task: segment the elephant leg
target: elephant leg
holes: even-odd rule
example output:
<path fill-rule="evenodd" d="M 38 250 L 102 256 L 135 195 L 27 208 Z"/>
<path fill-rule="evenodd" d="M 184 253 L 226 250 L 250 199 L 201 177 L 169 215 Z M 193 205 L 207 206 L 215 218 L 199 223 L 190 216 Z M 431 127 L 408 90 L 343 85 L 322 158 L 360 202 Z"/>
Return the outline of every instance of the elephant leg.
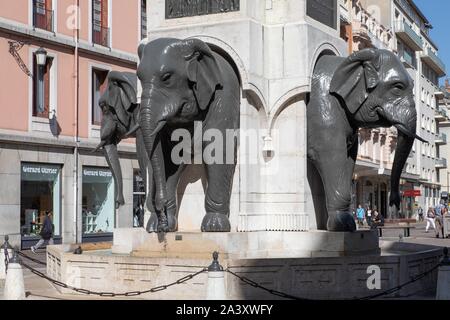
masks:
<path fill-rule="evenodd" d="M 353 216 L 350 211 L 352 183 L 352 179 L 357 149 L 357 143 L 348 151 L 344 143 L 343 147 L 337 148 L 337 147 L 328 149 L 328 152 L 321 157 L 317 166 L 322 180 L 325 192 L 328 215 L 327 226 L 327 231 L 351 232 L 356 230 L 356 225 Z"/>
<path fill-rule="evenodd" d="M 167 201 L 168 199 L 166 211 L 168 222 L 169 228 L 169 232 L 174 232 L 178 230 L 178 225 L 177 212 L 178 208 L 177 203 L 177 189 L 179 180 L 182 173 L 186 167 L 186 165 L 180 165 L 173 175 L 170 175 L 167 180 L 166 186 L 167 192 Z"/>
<path fill-rule="evenodd" d="M 307 175 L 310 187 L 315 211 L 316 215 L 316 224 L 318 230 L 327 230 L 327 226 L 328 214 L 326 204 L 326 199 L 324 187 L 319 173 L 315 165 L 312 161 L 308 159 L 307 164 Z"/>
<path fill-rule="evenodd" d="M 201 228 L 202 232 L 229 232 L 231 229 L 229 218 L 230 210 L 230 203 L 234 173 L 235 169 L 235 164 L 213 164 L 211 165 L 207 165 L 206 168 L 208 179 L 208 186 L 206 191 L 205 204 L 206 214 L 202 222 Z"/>

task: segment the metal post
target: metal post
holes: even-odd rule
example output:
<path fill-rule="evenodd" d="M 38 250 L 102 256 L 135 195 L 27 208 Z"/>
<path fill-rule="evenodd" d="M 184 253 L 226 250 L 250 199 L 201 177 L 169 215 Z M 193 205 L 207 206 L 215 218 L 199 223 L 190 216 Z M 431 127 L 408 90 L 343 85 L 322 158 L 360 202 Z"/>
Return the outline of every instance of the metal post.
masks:
<path fill-rule="evenodd" d="M 5 234 L 5 241 L 3 245 L 1 246 L 0 251 L 0 279 L 6 279 L 6 275 L 8 266 L 9 258 L 12 254 L 12 248 L 10 244 L 9 243 L 9 236 Z"/>
<path fill-rule="evenodd" d="M 448 248 L 444 248 L 443 252 L 444 256 L 440 264 L 438 271 L 438 276 L 437 287 L 436 300 L 450 300 L 450 259 L 448 255 Z"/>
<path fill-rule="evenodd" d="M 38 110 L 36 110 L 40 113 L 42 113 L 46 110 L 45 109 L 44 103 L 45 105 L 44 96 L 44 66 L 42 66 L 38 65 L 38 80 L 37 87 L 38 85 L 37 92 Z"/>
<path fill-rule="evenodd" d="M 4 300 L 21 300 L 25 299 L 25 290 L 23 272 L 20 260 L 15 249 L 13 252 L 13 256 L 9 261 L 4 290 Z"/>
<path fill-rule="evenodd" d="M 213 260 L 212 264 L 208 268 L 208 274 L 207 291 L 206 300 L 226 300 L 225 277 L 225 273 L 222 266 L 219 263 L 218 259 L 219 253 L 214 251 L 213 256 Z"/>

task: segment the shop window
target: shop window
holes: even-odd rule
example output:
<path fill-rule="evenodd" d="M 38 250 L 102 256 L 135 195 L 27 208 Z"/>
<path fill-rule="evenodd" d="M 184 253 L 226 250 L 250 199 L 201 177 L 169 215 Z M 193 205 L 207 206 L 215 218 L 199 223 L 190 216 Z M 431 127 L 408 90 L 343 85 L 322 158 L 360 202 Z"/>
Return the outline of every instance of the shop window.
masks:
<path fill-rule="evenodd" d="M 92 0 L 92 42 L 102 46 L 109 47 L 110 43 L 109 39 L 110 35 L 108 21 L 108 0 Z"/>
<path fill-rule="evenodd" d="M 26 163 L 22 163 L 21 168 L 21 233 L 23 238 L 31 238 L 38 237 L 47 211 L 53 212 L 54 235 L 59 237 L 60 233 L 61 210 L 61 166 L 48 164 Z"/>
<path fill-rule="evenodd" d="M 135 227 L 144 227 L 143 222 L 144 224 L 144 212 L 146 195 L 146 191 L 145 180 L 144 180 L 140 170 L 134 170 L 133 179 L 133 225 Z"/>
<path fill-rule="evenodd" d="M 102 111 L 99 105 L 99 101 L 101 97 L 105 91 L 107 87 L 107 83 L 106 78 L 107 80 L 108 71 L 97 69 L 92 69 L 92 105 L 91 103 L 92 108 L 91 112 L 92 116 L 92 124 L 100 126 L 102 118 Z"/>
<path fill-rule="evenodd" d="M 39 67 L 37 64 L 36 54 L 33 54 L 33 117 L 49 118 L 49 114 L 52 108 L 50 105 L 51 104 L 52 78 L 51 80 L 52 72 L 53 58 L 47 56 L 46 65 L 42 67 Z M 42 71 L 43 91 L 39 93 L 39 79 L 38 78 Z M 40 94 L 44 95 L 43 96 L 43 105 L 39 100 Z M 40 73 L 37 68 L 41 68 Z"/>
<path fill-rule="evenodd" d="M 110 170 L 105 168 L 89 167 L 83 167 L 82 178 L 82 221 L 83 241 L 92 241 L 88 237 L 97 238 L 101 241 L 106 240 L 104 237 L 111 237 L 115 224 L 115 192 L 113 176 Z"/>
<path fill-rule="evenodd" d="M 33 0 L 33 27 L 53 32 L 54 30 L 52 3 L 52 0 Z"/>

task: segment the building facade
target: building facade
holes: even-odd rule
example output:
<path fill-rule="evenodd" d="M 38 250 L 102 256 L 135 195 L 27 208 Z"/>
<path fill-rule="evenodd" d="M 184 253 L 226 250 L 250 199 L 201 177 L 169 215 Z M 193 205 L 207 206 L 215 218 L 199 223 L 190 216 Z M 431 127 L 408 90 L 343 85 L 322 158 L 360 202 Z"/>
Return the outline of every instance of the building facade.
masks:
<path fill-rule="evenodd" d="M 386 217 L 395 218 L 414 218 L 419 206 L 425 209 L 438 203 L 441 189 L 439 171 L 446 167 L 445 161 L 440 157 L 439 147 L 446 145 L 446 139 L 439 131 L 439 123 L 449 119 L 437 108 L 436 95 L 439 90 L 439 78 L 445 75 L 445 66 L 437 54 L 438 48 L 429 35 L 431 24 L 412 1 L 406 0 L 341 0 L 341 9 L 345 14 L 341 15 L 341 37 L 347 40 L 349 53 L 370 47 L 390 50 L 398 54 L 414 81 L 414 89 L 418 118 L 417 133 L 429 143 L 423 143 L 416 140 L 402 177 L 401 186 L 402 196 L 402 205 L 399 212 L 392 212 L 388 205 L 390 184 L 389 180 L 393 162 L 397 136 L 396 128 L 360 130 L 360 146 L 354 184 L 355 191 L 354 206 L 361 204 L 367 207 L 376 208 Z"/>
<path fill-rule="evenodd" d="M 440 140 L 446 142 L 448 137 L 450 137 L 450 122 L 449 118 L 450 106 L 450 79 L 446 79 L 444 86 L 441 87 L 441 91 L 436 94 L 438 101 L 438 107 L 439 112 L 444 120 L 439 122 Z M 439 179 L 441 186 L 441 198 L 447 203 L 449 203 L 450 185 L 450 172 L 447 166 L 447 160 L 450 154 L 450 146 L 447 144 L 443 144 L 439 150 L 439 156 L 442 160 L 442 167 L 444 168 L 439 171 L 440 176 Z"/>
<path fill-rule="evenodd" d="M 102 152 L 92 153 L 99 141 L 101 116 L 98 100 L 105 88 L 105 79 L 110 70 L 135 72 L 137 64 L 137 47 L 146 31 L 146 2 L 138 0 L 125 1 L 105 0 L 20 0 L 0 2 L 0 68 L 2 72 L 0 98 L 1 109 L 0 126 L 0 235 L 9 234 L 13 245 L 27 247 L 35 242 L 46 210 L 54 211 L 55 240 L 67 243 L 108 240 L 112 238 L 113 227 L 133 227 L 133 201 L 141 190 L 133 189 L 134 182 L 139 180 L 134 142 L 130 140 L 120 144 L 119 149 L 124 177 L 124 192 L 127 204 L 116 211 L 114 201 L 114 182 Z"/>

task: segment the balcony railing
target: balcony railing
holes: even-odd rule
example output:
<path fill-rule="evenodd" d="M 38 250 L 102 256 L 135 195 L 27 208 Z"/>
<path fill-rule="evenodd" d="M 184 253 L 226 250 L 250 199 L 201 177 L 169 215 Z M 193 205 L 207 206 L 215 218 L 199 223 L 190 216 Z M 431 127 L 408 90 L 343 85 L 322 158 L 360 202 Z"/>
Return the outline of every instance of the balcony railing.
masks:
<path fill-rule="evenodd" d="M 395 22 L 395 31 L 401 39 L 407 43 L 413 50 L 417 51 L 421 51 L 423 50 L 423 46 L 424 44 L 422 39 L 407 23 L 401 20 Z"/>
<path fill-rule="evenodd" d="M 443 158 L 439 158 L 441 159 L 436 159 L 436 168 L 447 168 L 447 159 Z"/>
<path fill-rule="evenodd" d="M 443 145 L 447 144 L 447 135 L 444 133 L 440 133 L 436 139 L 435 138 L 435 143 L 439 145 Z"/>
<path fill-rule="evenodd" d="M 437 72 L 438 76 L 444 76 L 446 73 L 446 67 L 444 63 L 433 51 L 428 48 L 421 53 L 421 58 Z"/>
<path fill-rule="evenodd" d="M 106 47 L 110 47 L 110 43 L 109 38 L 110 31 L 109 28 L 100 26 L 95 24 L 93 24 L 92 35 L 92 40 L 94 44 L 97 44 Z"/>
<path fill-rule="evenodd" d="M 53 11 L 51 10 L 46 9 L 42 4 L 38 3 L 36 3 L 33 7 L 33 26 L 36 28 L 42 29 L 47 31 L 54 32 L 54 25 L 53 21 L 54 21 L 53 15 L 54 15 Z"/>
<path fill-rule="evenodd" d="M 448 120 L 448 116 L 446 111 L 440 107 L 437 107 L 435 111 L 435 119 L 439 121 L 444 121 Z"/>

